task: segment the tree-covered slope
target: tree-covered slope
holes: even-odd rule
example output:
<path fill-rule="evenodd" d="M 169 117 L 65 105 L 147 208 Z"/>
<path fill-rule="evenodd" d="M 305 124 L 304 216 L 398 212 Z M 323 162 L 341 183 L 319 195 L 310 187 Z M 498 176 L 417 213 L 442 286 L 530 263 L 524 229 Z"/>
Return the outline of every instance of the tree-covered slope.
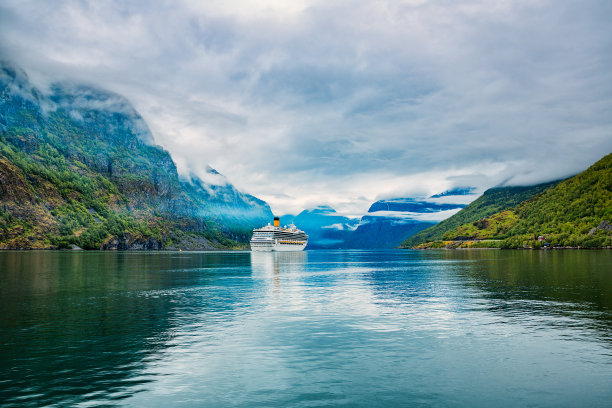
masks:
<path fill-rule="evenodd" d="M 86 248 L 117 249 L 209 248 L 235 245 L 234 240 L 245 242 L 248 237 L 244 232 L 271 214 L 269 207 L 263 202 L 227 186 L 219 187 L 232 194 L 206 195 L 180 180 L 173 160 L 165 150 L 152 144 L 153 138 L 145 122 L 124 97 L 85 86 L 55 85 L 48 96 L 32 86 L 24 72 L 6 63 L 0 63 L 0 248 L 54 248 L 75 245 Z M 238 229 L 234 218 L 223 216 L 216 208 L 250 210 Z M 200 187 L 214 188 L 193 177 L 190 185 L 199 182 Z"/>
<path fill-rule="evenodd" d="M 522 186 L 500 187 L 492 188 L 484 192 L 484 194 L 464 208 L 456 214 L 444 220 L 439 223 L 416 234 L 407 239 L 402 243 L 402 247 L 411 247 L 423 243 L 442 239 L 445 233 L 454 230 L 463 224 L 473 222 L 506 209 L 511 208 L 557 184 L 558 181 L 531 186 Z"/>
<path fill-rule="evenodd" d="M 504 248 L 537 247 L 544 245 L 594 248 L 612 246 L 612 180 L 612 154 L 608 154 L 585 171 L 556 185 L 540 194 L 522 202 L 513 208 L 492 215 L 470 223 L 466 223 L 446 233 L 440 238 L 445 241 L 470 240 L 474 241 L 463 245 L 470 246 L 492 246 Z"/>
<path fill-rule="evenodd" d="M 514 247 L 525 245 L 526 241 L 542 235 L 548 243 L 566 246 L 575 246 L 596 247 L 612 245 L 612 232 L 608 227 L 612 219 L 612 153 L 604 157 L 582 173 L 560 183 L 555 187 L 532 199 L 522 203 L 514 209 L 519 219 L 507 235 L 509 236 L 504 245 Z"/>

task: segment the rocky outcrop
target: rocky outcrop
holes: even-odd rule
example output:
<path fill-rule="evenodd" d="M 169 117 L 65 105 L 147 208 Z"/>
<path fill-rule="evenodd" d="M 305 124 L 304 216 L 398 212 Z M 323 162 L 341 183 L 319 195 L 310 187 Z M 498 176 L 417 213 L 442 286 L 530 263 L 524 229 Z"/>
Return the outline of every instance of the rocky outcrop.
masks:
<path fill-rule="evenodd" d="M 609 222 L 605 221 L 602 221 L 598 226 L 591 229 L 588 234 L 590 236 L 594 235 L 598 230 L 607 231 L 612 231 L 612 226 Z"/>
<path fill-rule="evenodd" d="M 606 221 L 602 221 L 596 228 L 599 230 L 612 231 L 612 225 L 608 222 Z"/>
<path fill-rule="evenodd" d="M 160 250 L 164 249 L 162 242 L 153 238 L 144 239 L 142 238 L 135 238 L 129 235 L 125 236 L 119 236 L 110 238 L 105 244 L 103 244 L 101 249 L 106 250 Z"/>

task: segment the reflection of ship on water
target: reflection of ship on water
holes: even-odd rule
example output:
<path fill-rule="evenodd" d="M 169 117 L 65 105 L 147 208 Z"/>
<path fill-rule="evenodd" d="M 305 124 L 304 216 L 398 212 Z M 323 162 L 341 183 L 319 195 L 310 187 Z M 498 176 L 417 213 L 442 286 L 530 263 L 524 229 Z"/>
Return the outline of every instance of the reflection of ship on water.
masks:
<path fill-rule="evenodd" d="M 299 229 L 293 224 L 287 227 L 280 227 L 279 217 L 274 217 L 274 225 L 269 224 L 259 229 L 254 229 L 252 238 L 250 242 L 251 250 L 256 251 L 268 252 L 273 251 L 301 251 L 306 247 L 308 240 L 308 235 L 303 231 Z"/>
<path fill-rule="evenodd" d="M 264 277 L 268 277 L 272 276 L 277 277 L 281 272 L 287 274 L 299 273 L 303 272 L 307 259 L 307 252 L 261 252 L 253 251 L 251 254 L 251 258 L 252 274 Z"/>

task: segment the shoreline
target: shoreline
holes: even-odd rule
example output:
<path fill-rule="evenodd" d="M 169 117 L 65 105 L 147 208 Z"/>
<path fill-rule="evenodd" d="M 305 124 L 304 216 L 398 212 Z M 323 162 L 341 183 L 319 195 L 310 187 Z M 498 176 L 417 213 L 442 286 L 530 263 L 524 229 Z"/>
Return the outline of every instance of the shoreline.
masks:
<path fill-rule="evenodd" d="M 411 250 L 417 250 L 421 251 L 434 250 L 519 250 L 524 251 L 528 250 L 535 251 L 567 250 L 611 250 L 612 247 L 596 247 L 592 248 L 584 247 L 567 247 L 545 248 L 499 248 L 493 247 L 489 248 L 485 247 L 463 247 L 451 248 L 447 247 L 435 248 L 420 248 L 413 247 L 409 248 L 400 248 L 398 249 Z"/>

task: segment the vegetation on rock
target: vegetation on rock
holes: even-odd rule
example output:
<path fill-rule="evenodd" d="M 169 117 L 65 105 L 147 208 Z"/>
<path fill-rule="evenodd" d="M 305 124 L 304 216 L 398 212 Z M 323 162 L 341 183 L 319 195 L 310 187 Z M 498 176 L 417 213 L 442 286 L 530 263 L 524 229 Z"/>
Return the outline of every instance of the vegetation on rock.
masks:
<path fill-rule="evenodd" d="M 199 190 L 192 188 L 193 181 L 180 180 L 175 164 L 167 151 L 152 144 L 153 138 L 144 121 L 127 100 L 118 95 L 91 88 L 62 85 L 53 85 L 51 95 L 46 96 L 31 85 L 25 73 L 7 64 L 0 64 L 0 248 L 68 248 L 76 246 L 86 249 L 153 249 L 176 248 L 212 249 L 245 246 L 250 229 L 271 217 L 270 209 L 264 202 L 234 189 L 231 185 L 213 187 L 224 192 L 216 198 L 204 193 L 205 185 L 201 182 Z M 219 208 L 236 210 L 231 216 Z"/>
<path fill-rule="evenodd" d="M 501 211 L 509 209 L 530 198 L 556 185 L 557 181 L 531 186 L 521 186 L 499 187 L 488 189 L 483 195 L 454 215 L 408 238 L 402 243 L 402 247 L 411 247 L 428 242 L 442 240 L 446 234 L 465 224 L 477 221 Z"/>
<path fill-rule="evenodd" d="M 556 185 L 508 210 L 499 212 L 470 223 L 466 223 L 444 233 L 441 239 L 423 243 L 416 247 L 422 248 L 443 247 L 487 247 L 510 248 L 571 247 L 591 248 L 612 247 L 612 241 L 612 172 L 612 154 L 608 154 L 585 171 Z"/>

